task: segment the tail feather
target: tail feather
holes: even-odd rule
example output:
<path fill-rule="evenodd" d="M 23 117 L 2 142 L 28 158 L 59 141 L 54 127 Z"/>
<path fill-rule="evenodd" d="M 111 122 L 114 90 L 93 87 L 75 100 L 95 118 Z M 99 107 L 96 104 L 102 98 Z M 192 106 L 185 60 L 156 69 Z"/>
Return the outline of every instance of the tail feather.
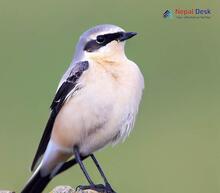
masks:
<path fill-rule="evenodd" d="M 28 182 L 25 186 L 21 192 L 22 193 L 42 193 L 42 192 L 50 181 L 51 179 L 49 175 L 45 176 L 42 176 L 40 172 L 40 170 L 39 170 L 37 171 L 36 171 Z"/>
<path fill-rule="evenodd" d="M 49 174 L 46 176 L 42 176 L 40 171 L 41 165 L 38 166 L 38 167 L 30 179 L 25 186 L 21 192 L 22 193 L 42 193 L 45 188 L 47 185 L 52 179 L 52 178 L 68 169 L 76 164 L 77 164 L 77 162 L 75 158 L 72 159 L 64 163 L 54 175 Z M 85 159 L 89 156 L 85 156 L 80 158 L 83 160 Z"/>

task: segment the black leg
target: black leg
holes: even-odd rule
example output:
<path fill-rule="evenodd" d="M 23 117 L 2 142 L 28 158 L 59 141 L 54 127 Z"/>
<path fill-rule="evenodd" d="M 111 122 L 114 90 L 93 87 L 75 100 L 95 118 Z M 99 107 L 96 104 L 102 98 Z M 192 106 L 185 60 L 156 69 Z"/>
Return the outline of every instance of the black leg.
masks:
<path fill-rule="evenodd" d="M 91 179 L 82 161 L 83 158 L 85 158 L 85 157 L 81 157 L 79 152 L 78 147 L 74 147 L 74 151 L 75 157 L 76 162 L 80 165 L 80 167 L 88 181 L 90 185 L 88 186 L 78 186 L 79 189 L 84 190 L 91 189 L 99 192 L 108 193 L 115 193 L 115 192 L 111 187 L 106 178 L 103 171 L 102 170 L 98 162 L 94 156 L 95 155 L 90 155 L 98 169 L 101 175 L 102 176 L 105 183 L 105 185 L 101 184 L 94 184 L 94 183 Z M 73 161 L 74 163 L 74 159 L 72 162 L 67 162 L 67 166 L 66 164 L 65 167 L 61 168 L 61 172 L 67 168 L 68 168 L 70 164 L 71 166 Z"/>
<path fill-rule="evenodd" d="M 94 184 L 89 175 L 81 159 L 81 157 L 77 147 L 74 147 L 74 152 L 76 161 L 77 161 L 80 166 L 80 167 L 84 174 L 90 185 L 94 186 Z"/>
<path fill-rule="evenodd" d="M 109 192 L 113 192 L 114 193 L 114 191 L 108 181 L 104 173 L 97 160 L 93 154 L 90 155 L 98 170 L 103 179 L 107 189 Z"/>
<path fill-rule="evenodd" d="M 59 169 L 55 175 L 57 175 L 65 171 L 78 163 L 75 158 L 72 159 L 64 163 L 60 169 Z M 82 161 L 89 157 L 90 156 L 86 156 L 82 157 L 81 155 L 81 159 Z"/>
<path fill-rule="evenodd" d="M 97 168 L 103 179 L 105 183 L 105 184 L 109 184 L 107 179 L 104 173 L 97 160 L 93 154 L 90 155 Z"/>

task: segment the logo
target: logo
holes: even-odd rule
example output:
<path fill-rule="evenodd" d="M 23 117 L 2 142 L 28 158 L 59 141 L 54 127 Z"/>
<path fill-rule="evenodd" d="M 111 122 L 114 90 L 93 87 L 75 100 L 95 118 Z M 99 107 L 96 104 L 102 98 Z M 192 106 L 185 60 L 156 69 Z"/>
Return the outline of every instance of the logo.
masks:
<path fill-rule="evenodd" d="M 165 18 L 169 18 L 184 19 L 191 19 L 193 18 L 198 19 L 211 18 L 212 14 L 212 10 L 208 8 L 207 9 L 195 8 L 184 9 L 178 8 L 174 8 L 176 9 L 168 9 L 163 13 L 163 17 Z"/>
<path fill-rule="evenodd" d="M 163 13 L 163 17 L 166 18 L 172 18 L 172 11 L 171 10 L 167 10 Z"/>

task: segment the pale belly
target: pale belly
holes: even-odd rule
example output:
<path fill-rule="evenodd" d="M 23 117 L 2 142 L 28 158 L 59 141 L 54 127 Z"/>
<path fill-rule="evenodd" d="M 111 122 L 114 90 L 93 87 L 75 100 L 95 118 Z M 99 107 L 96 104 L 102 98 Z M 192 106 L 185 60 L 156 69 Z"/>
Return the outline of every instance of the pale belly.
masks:
<path fill-rule="evenodd" d="M 116 108 L 119 104 L 118 103 L 117 96 L 114 95 L 112 90 L 108 89 L 100 88 L 102 87 L 97 88 L 97 86 L 93 88 L 91 86 L 88 88 L 86 87 L 81 89 L 76 95 L 70 98 L 67 102 L 62 108 L 56 119 L 53 130 L 52 135 L 52 140 L 58 144 L 64 147 L 73 148 L 76 144 L 81 151 L 85 153 L 90 151 L 94 151 L 100 148 L 111 141 L 117 133 L 117 125 L 119 125 L 118 120 L 113 116 L 118 116 L 119 111 L 116 114 Z"/>
<path fill-rule="evenodd" d="M 139 84 L 138 80 L 131 80 L 127 77 L 126 83 L 114 81 L 107 76 L 99 76 L 100 79 L 91 80 L 84 80 L 87 84 L 66 102 L 59 113 L 56 119 L 52 133 L 52 140 L 62 147 L 73 149 L 74 146 L 78 146 L 82 155 L 86 155 L 104 147 L 105 146 L 128 135 L 133 126 L 133 124 L 141 96 L 142 88 L 137 84 Z"/>

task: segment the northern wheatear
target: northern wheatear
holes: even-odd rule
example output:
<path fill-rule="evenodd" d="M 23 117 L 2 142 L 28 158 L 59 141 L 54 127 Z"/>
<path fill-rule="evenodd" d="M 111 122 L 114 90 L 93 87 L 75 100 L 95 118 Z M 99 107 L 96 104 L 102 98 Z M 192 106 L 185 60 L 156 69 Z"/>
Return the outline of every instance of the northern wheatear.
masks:
<path fill-rule="evenodd" d="M 125 41 L 137 34 L 133 32 L 126 32 L 118 26 L 105 24 L 96 26 L 83 33 L 78 42 L 73 60 L 60 81 L 57 91 L 51 106 L 51 113 L 30 170 L 35 170 L 32 176 L 22 191 L 22 193 L 40 193 L 54 176 L 67 169 L 76 163 L 79 164 L 89 183 L 89 186 L 81 186 L 82 189 L 90 188 L 96 190 L 110 193 L 114 192 L 107 180 L 93 153 L 109 144 L 115 144 L 125 139 L 129 134 L 133 127 L 144 87 L 144 79 L 137 65 L 126 57 L 124 50 Z M 104 185 L 97 185 L 92 181 L 83 164 L 82 160 L 90 156 L 98 169 L 105 183 Z M 38 162 L 39 166 L 35 169 Z"/>

